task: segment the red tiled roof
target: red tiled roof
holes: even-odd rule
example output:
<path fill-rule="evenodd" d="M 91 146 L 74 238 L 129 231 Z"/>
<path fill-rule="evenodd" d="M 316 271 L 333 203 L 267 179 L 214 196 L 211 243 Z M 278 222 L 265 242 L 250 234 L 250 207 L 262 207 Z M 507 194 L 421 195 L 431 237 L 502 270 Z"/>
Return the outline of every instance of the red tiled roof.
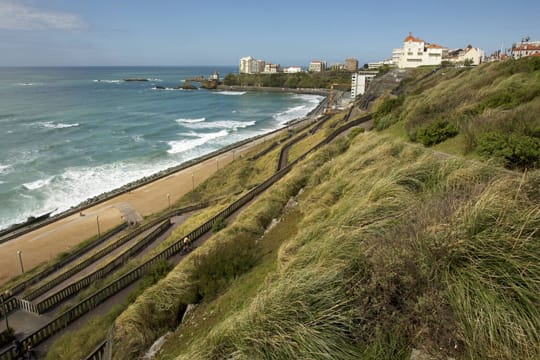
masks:
<path fill-rule="evenodd" d="M 410 31 L 409 34 L 405 39 L 404 42 L 424 42 L 423 40 L 419 38 L 415 38 Z"/>
<path fill-rule="evenodd" d="M 430 44 L 426 47 L 432 49 L 441 49 L 444 48 L 440 45 L 436 44 Z"/>
<path fill-rule="evenodd" d="M 513 48 L 514 51 L 527 51 L 536 50 L 540 50 L 540 45 L 524 44 L 520 44 Z"/>

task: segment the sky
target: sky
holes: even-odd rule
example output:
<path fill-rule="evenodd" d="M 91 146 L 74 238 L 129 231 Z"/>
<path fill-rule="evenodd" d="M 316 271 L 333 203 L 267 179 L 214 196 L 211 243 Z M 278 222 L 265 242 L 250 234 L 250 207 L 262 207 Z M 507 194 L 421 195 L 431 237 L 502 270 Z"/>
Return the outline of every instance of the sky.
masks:
<path fill-rule="evenodd" d="M 224 0 L 0 0 L 0 66 L 128 66 L 151 65 L 181 66 L 200 65 L 237 65 L 241 57 L 250 56 L 286 66 L 294 65 L 307 66 L 311 60 L 323 60 L 331 64 L 338 62 L 343 63 L 345 58 L 356 57 L 361 64 L 390 58 L 393 48 L 401 47 L 408 32 L 429 42 L 440 44 L 449 48 L 463 48 L 469 44 L 483 49 L 488 53 L 506 47 L 528 35 L 533 40 L 540 40 L 540 1 L 524 0 L 505 1 L 499 0 L 466 0 L 373 1 L 351 0 L 326 1 L 312 0 L 307 1 L 283 0 L 264 1 Z"/>

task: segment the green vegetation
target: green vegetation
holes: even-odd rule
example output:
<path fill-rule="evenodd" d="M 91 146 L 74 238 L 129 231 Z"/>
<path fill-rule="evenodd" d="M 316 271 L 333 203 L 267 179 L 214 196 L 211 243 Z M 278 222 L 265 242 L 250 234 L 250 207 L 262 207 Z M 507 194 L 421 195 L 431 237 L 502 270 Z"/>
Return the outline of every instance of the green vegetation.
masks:
<path fill-rule="evenodd" d="M 110 328 L 117 316 L 125 310 L 129 304 L 133 302 L 145 289 L 156 283 L 162 278 L 171 270 L 172 266 L 164 260 L 155 264 L 149 272 L 139 283 L 136 289 L 130 293 L 126 302 L 122 304 L 115 304 L 105 315 L 97 315 L 90 318 L 83 327 L 73 332 L 65 334 L 55 341 L 53 345 L 47 353 L 46 359 L 83 359 L 107 337 Z"/>
<path fill-rule="evenodd" d="M 403 124 L 410 139 L 430 146 L 449 139 L 458 134 L 463 135 L 466 146 L 460 147 L 467 154 L 478 154 L 486 158 L 498 158 L 509 168 L 525 168 L 538 167 L 540 160 L 540 75 L 540 58 L 531 57 L 518 60 L 490 63 L 472 68 L 443 68 L 437 71 L 430 69 L 415 69 L 400 87 L 400 96 L 388 95 L 376 103 L 374 114 L 374 127 L 378 130 L 383 130 L 398 122 Z"/>
<path fill-rule="evenodd" d="M 346 71 L 326 71 L 318 73 L 302 73 L 288 74 L 284 73 L 268 74 L 228 74 L 224 79 L 224 85 L 233 86 L 260 86 L 267 87 L 290 88 L 294 89 L 299 88 L 329 88 L 332 83 L 345 84 L 343 89 L 346 90 L 350 89 L 351 73 Z"/>
<path fill-rule="evenodd" d="M 148 290 L 117 319 L 115 337 L 115 354 L 118 359 L 138 357 L 165 331 L 175 330 L 165 343 L 160 359 L 243 359 L 322 358 L 407 359 L 413 347 L 438 356 L 451 356 L 455 358 L 534 359 L 540 356 L 540 302 L 537 293 L 540 282 L 540 268 L 534 260 L 540 253 L 539 170 L 522 175 L 500 171 L 498 167 L 457 159 L 442 159 L 430 151 L 375 134 L 358 134 L 351 139 L 343 137 L 315 153 L 246 209 L 225 230 L 218 233 L 181 263 L 163 280 Z M 181 316 L 189 303 L 199 304 L 179 327 Z M 293 211 L 288 211 L 291 198 L 298 202 Z"/>

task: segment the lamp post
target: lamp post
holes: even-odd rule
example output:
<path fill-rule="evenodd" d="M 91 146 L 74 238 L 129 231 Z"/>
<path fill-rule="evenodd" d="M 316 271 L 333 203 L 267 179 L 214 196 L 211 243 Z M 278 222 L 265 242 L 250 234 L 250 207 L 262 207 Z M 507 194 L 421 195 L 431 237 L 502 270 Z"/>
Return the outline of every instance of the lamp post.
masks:
<path fill-rule="evenodd" d="M 17 254 L 18 256 L 21 269 L 22 274 L 23 273 L 25 272 L 24 269 L 22 258 L 22 253 L 19 249 L 17 252 Z"/>
<path fill-rule="evenodd" d="M 218 171 L 219 169 L 219 164 L 217 156 L 216 158 L 216 167 Z"/>
<path fill-rule="evenodd" d="M 97 229 L 98 233 L 98 238 L 102 237 L 101 236 L 100 231 L 99 216 L 96 216 Z"/>
<path fill-rule="evenodd" d="M 192 173 L 192 192 L 194 192 L 194 173 Z"/>
<path fill-rule="evenodd" d="M 169 210 L 171 208 L 170 199 L 170 193 L 167 193 L 168 205 Z"/>
<path fill-rule="evenodd" d="M 2 307 L 5 319 L 6 327 L 6 331 L 8 331 L 9 330 L 8 315 L 5 304 L 5 298 L 4 300 L 5 294 L 0 294 L 1 304 L 2 302 Z"/>

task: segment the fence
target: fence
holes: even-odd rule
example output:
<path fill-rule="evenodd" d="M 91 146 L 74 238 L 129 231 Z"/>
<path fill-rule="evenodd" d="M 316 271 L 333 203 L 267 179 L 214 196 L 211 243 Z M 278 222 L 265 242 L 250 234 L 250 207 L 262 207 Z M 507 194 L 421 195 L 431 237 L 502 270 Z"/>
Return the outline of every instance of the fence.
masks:
<path fill-rule="evenodd" d="M 26 337 L 23 342 L 31 341 L 35 346 L 64 328 L 72 322 L 89 311 L 93 309 L 109 297 L 115 294 L 137 280 L 143 275 L 156 263 L 161 260 L 168 258 L 182 250 L 184 246 L 182 239 L 179 240 L 131 271 L 127 273 L 114 282 L 103 288 L 63 313 L 43 327 Z M 337 129 L 325 139 L 287 166 L 280 170 L 219 213 L 187 235 L 190 241 L 192 242 L 211 229 L 213 224 L 219 219 L 227 217 L 250 201 L 257 195 L 264 191 L 288 173 L 294 165 L 303 159 L 310 153 L 329 143 L 334 139 L 342 132 L 354 126 L 358 125 L 371 119 L 371 115 L 349 122 Z M 13 360 L 12 348 L 0 353 L 0 360 Z M 105 351 L 101 353 L 98 346 L 96 356 L 102 356 Z M 100 359 L 99 357 L 95 357 L 94 359 Z"/>
<path fill-rule="evenodd" d="M 42 314 L 74 294 L 85 288 L 95 281 L 104 277 L 115 269 L 124 264 L 135 254 L 152 242 L 164 232 L 172 226 L 171 220 L 167 220 L 157 228 L 133 246 L 109 263 L 101 268 L 91 273 L 79 280 L 71 284 L 54 294 L 39 302 L 35 307 L 37 314 Z"/>
<path fill-rule="evenodd" d="M 28 300 L 33 300 L 40 296 L 88 266 L 101 258 L 147 230 L 171 216 L 171 212 L 167 212 L 167 213 L 154 220 L 153 220 L 146 224 L 140 226 L 111 244 L 98 251 L 94 254 L 48 282 L 26 294 L 25 294 L 24 298 Z M 201 208 L 202 204 L 201 204 L 181 209 L 175 210 L 172 213 L 182 213 L 192 211 L 196 209 Z"/>

